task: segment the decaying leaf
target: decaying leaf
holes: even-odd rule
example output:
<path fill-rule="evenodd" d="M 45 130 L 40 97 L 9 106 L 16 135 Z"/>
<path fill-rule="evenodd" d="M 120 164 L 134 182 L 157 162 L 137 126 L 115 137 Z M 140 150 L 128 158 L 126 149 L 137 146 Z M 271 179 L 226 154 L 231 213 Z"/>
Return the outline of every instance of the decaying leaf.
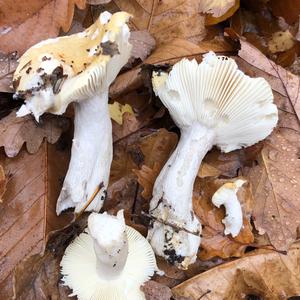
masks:
<path fill-rule="evenodd" d="M 286 255 L 278 253 L 274 251 L 260 249 L 240 259 L 223 264 L 196 276 L 172 289 L 172 292 L 177 296 L 182 296 L 189 297 L 193 300 L 203 299 L 210 300 L 262 299 L 267 300 L 276 300 L 287 299 L 290 297 L 300 295 L 300 271 L 299 267 L 300 253 L 300 243 L 293 245 Z M 253 298 L 246 297 L 251 294 Z"/>
<path fill-rule="evenodd" d="M 253 243 L 254 239 L 250 222 L 250 216 L 254 203 L 249 185 L 245 185 L 240 188 L 237 195 L 242 207 L 244 223 L 242 230 L 237 237 L 233 238 L 229 235 L 224 235 L 224 224 L 221 222 L 225 215 L 223 209 L 218 209 L 213 205 L 211 200 L 213 195 L 221 185 L 227 182 L 231 182 L 233 180 L 231 179 L 226 180 L 206 178 L 204 179 L 197 179 L 194 185 L 194 190 L 193 205 L 194 211 L 201 221 L 203 228 L 202 233 L 202 237 L 199 254 L 200 259 L 206 260 L 217 256 L 223 258 L 234 257 L 238 257 L 243 255 L 246 248 L 249 244 Z"/>
<path fill-rule="evenodd" d="M 172 294 L 171 289 L 166 286 L 156 282 L 152 280 L 148 281 L 141 287 L 141 289 L 144 292 L 146 300 L 170 300 L 172 296 Z"/>
<path fill-rule="evenodd" d="M 56 143 L 63 131 L 67 130 L 69 126 L 69 120 L 61 116 L 47 115 L 43 116 L 39 124 L 34 121 L 32 116 L 26 116 L 18 119 L 14 110 L 7 116 L 0 120 L 0 146 L 4 147 L 6 155 L 9 157 L 13 157 L 17 155 L 24 143 L 26 143 L 26 147 L 29 153 L 36 153 L 45 137 L 50 144 Z"/>
<path fill-rule="evenodd" d="M 251 169 L 249 175 L 252 185 L 253 192 L 256 202 L 255 208 L 253 213 L 255 226 L 261 235 L 267 233 L 271 242 L 277 250 L 287 250 L 292 243 L 296 240 L 297 234 L 297 229 L 300 225 L 300 204 L 299 195 L 300 185 L 299 183 L 300 173 L 299 150 L 300 134 L 290 133 L 287 138 L 278 131 L 272 134 L 267 140 L 258 160 L 258 165 Z M 289 138 L 291 134 L 296 135 L 294 140 Z"/>
<path fill-rule="evenodd" d="M 3 196 L 6 190 L 7 180 L 4 169 L 1 164 L 0 167 L 0 203 L 3 202 Z"/>
<path fill-rule="evenodd" d="M 201 11 L 204 13 L 212 14 L 213 17 L 220 17 L 226 13 L 231 7 L 235 5 L 235 0 L 203 0 L 199 2 Z"/>
<path fill-rule="evenodd" d="M 12 88 L 11 86 L 13 74 L 17 66 L 17 59 L 18 57 L 16 52 L 15 52 L 8 54 L 4 54 L 0 52 L 0 92 L 12 92 Z"/>
<path fill-rule="evenodd" d="M 149 32 L 155 39 L 158 44 L 166 43 L 175 38 L 182 38 L 196 42 L 202 41 L 205 36 L 206 32 L 204 24 L 204 19 L 205 17 L 200 14 L 201 12 L 198 0 L 189 0 L 185 1 L 175 0 L 162 1 L 152 0 L 142 2 L 135 0 L 121 1 L 123 0 L 113 0 L 114 4 L 121 10 L 126 11 L 134 16 L 132 24 L 136 30 L 148 30 Z"/>
<path fill-rule="evenodd" d="M 132 45 L 131 58 L 131 60 L 138 59 L 142 61 L 144 61 L 155 47 L 156 43 L 155 40 L 147 30 L 142 30 L 144 31 L 135 31 L 131 32 L 129 41 Z"/>
<path fill-rule="evenodd" d="M 288 98 L 293 106 L 299 120 L 300 118 L 300 81 L 299 77 L 289 72 L 283 68 L 277 65 L 271 60 L 265 56 L 256 48 L 250 44 L 243 40 L 240 40 L 241 45 L 241 49 L 238 54 L 241 58 L 253 66 L 261 70 L 269 75 L 267 79 L 273 90 Z"/>
<path fill-rule="evenodd" d="M 54 0 L 49 1 L 45 0 L 25 1 L 18 2 L 10 0 L 1 3 L 0 37 L 0 52 L 9 53 L 15 51 L 20 55 L 31 46 L 42 40 L 57 36 L 61 27 L 65 32 L 69 29 L 72 21 L 75 5 L 82 10 L 85 6 L 86 0 L 68 0 L 64 1 Z"/>
<path fill-rule="evenodd" d="M 83 217 L 62 230 L 57 231 L 51 234 L 47 243 L 46 249 L 43 253 L 34 255 L 23 260 L 16 268 L 14 275 L 14 299 L 57 299 L 61 300 L 76 299 L 76 297 L 71 298 L 68 296 L 72 292 L 67 288 L 62 285 L 60 273 L 60 262 L 65 249 L 72 240 L 82 232 L 86 225 L 86 216 Z"/>
<path fill-rule="evenodd" d="M 0 286 L 0 299 L 11 299 L 12 287 L 12 272 L 15 266 L 24 258 L 31 255 L 42 252 L 45 246 L 48 233 L 59 228 L 66 225 L 72 216 L 68 215 L 57 217 L 55 211 L 56 201 L 60 191 L 63 177 L 67 169 L 69 154 L 68 148 L 58 150 L 54 145 L 43 143 L 37 153 L 33 154 L 29 154 L 23 149 L 16 158 L 7 158 L 2 150 L 0 158 L 1 165 L 5 168 L 8 179 L 5 195 L 5 200 L 0 205 L 0 263 L 1 267 Z"/>
<path fill-rule="evenodd" d="M 123 105 L 116 101 L 112 104 L 109 104 L 109 111 L 111 119 L 118 123 L 120 125 L 124 124 L 123 123 L 123 114 L 125 113 L 134 114 L 134 113 L 130 105 L 127 104 Z"/>
<path fill-rule="evenodd" d="M 224 21 L 231 17 L 239 8 L 240 6 L 240 0 L 220 0 L 207 2 L 209 1 L 205 0 L 206 4 L 205 8 L 213 7 L 213 3 L 220 2 L 222 6 L 212 8 L 209 13 L 206 17 L 205 22 L 205 24 L 210 26 Z M 230 4 L 231 5 L 229 9 L 226 12 L 219 16 L 214 16 L 214 12 L 221 12 L 222 9 L 224 12 L 224 4 L 227 8 Z M 199 2 L 202 3 L 202 2 L 203 1 Z"/>
<path fill-rule="evenodd" d="M 278 0 L 269 0 L 271 1 L 267 1 L 267 5 L 271 8 L 273 14 L 279 17 L 280 16 L 284 18 L 291 25 L 297 21 L 299 17 L 300 5 L 299 1 L 291 0 L 284 0 L 286 1 Z"/>

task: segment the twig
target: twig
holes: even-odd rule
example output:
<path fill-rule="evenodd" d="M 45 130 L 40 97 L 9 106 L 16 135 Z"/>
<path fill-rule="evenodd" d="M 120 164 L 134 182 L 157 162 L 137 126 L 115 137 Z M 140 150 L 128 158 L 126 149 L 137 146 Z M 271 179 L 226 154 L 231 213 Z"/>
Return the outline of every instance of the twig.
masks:
<path fill-rule="evenodd" d="M 190 231 L 187 229 L 183 227 L 180 227 L 176 225 L 166 221 L 164 221 L 160 219 L 146 213 L 142 212 L 141 214 L 144 216 L 148 217 L 146 218 L 154 219 L 154 220 L 159 222 L 163 224 L 171 227 L 178 231 L 182 230 L 186 232 L 194 235 L 199 236 L 199 232 L 194 232 Z"/>
<path fill-rule="evenodd" d="M 96 196 L 99 192 L 104 186 L 103 182 L 101 182 L 97 187 L 96 189 L 91 196 L 87 202 L 84 206 L 80 211 L 78 214 L 76 214 L 75 220 L 77 220 L 82 214 L 85 210 L 92 202 L 95 198 Z"/>
<path fill-rule="evenodd" d="M 212 292 L 211 291 L 211 290 L 208 289 L 207 291 L 198 298 L 198 300 L 202 299 L 202 298 Z"/>

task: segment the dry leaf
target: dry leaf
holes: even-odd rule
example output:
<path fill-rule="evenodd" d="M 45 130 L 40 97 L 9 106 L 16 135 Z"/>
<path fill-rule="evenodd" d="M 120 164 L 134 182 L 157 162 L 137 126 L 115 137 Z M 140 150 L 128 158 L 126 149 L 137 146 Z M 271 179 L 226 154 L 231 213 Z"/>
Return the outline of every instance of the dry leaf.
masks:
<path fill-rule="evenodd" d="M 156 282 L 152 280 L 148 281 L 141 287 L 141 289 L 144 292 L 146 300 L 170 300 L 172 296 L 172 292 L 171 292 L 170 288 L 162 284 Z"/>
<path fill-rule="evenodd" d="M 284 96 L 289 98 L 299 119 L 300 119 L 300 81 L 299 77 L 289 72 L 283 68 L 277 65 L 272 61 L 262 54 L 260 51 L 250 44 L 243 40 L 240 40 L 241 45 L 241 49 L 238 54 L 241 58 L 253 66 L 257 68 L 271 76 L 267 79 L 270 84 L 272 89 Z"/>
<path fill-rule="evenodd" d="M 203 0 L 199 2 L 200 4 L 200 10 L 204 13 L 210 14 L 214 17 L 220 17 L 226 13 L 229 9 L 235 5 L 235 0 Z"/>
<path fill-rule="evenodd" d="M 19 1 L 7 0 L 1 3 L 0 38 L 0 52 L 9 53 L 15 51 L 20 55 L 31 46 L 42 40 L 57 36 L 61 27 L 66 32 L 70 27 L 72 21 L 75 5 L 82 10 L 85 6 L 86 0 L 51 0 Z"/>
<path fill-rule="evenodd" d="M 7 180 L 4 169 L 1 164 L 0 166 L 0 203 L 4 202 L 3 201 L 3 196 L 6 190 Z"/>
<path fill-rule="evenodd" d="M 250 222 L 250 216 L 254 203 L 249 185 L 244 184 L 240 189 L 238 193 L 238 198 L 241 203 L 242 209 L 243 211 L 244 225 L 241 231 L 237 237 L 233 238 L 229 235 L 224 235 L 224 225 L 221 220 L 225 217 L 224 210 L 216 208 L 212 203 L 211 198 L 220 186 L 227 182 L 233 181 L 233 179 L 228 180 L 214 179 L 207 178 L 205 179 L 197 179 L 194 185 L 193 207 L 195 213 L 201 221 L 203 228 L 199 256 L 203 260 L 207 260 L 217 256 L 223 258 L 238 257 L 243 255 L 247 246 L 252 243 L 253 243 L 254 239 Z"/>
<path fill-rule="evenodd" d="M 299 1 L 291 0 L 284 0 L 286 1 L 278 0 L 271 0 L 267 2 L 267 5 L 271 8 L 272 12 L 275 16 L 280 16 L 282 17 L 291 25 L 297 21 L 299 17 L 300 6 L 300 2 Z"/>
<path fill-rule="evenodd" d="M 60 191 L 63 178 L 67 169 L 69 154 L 69 149 L 61 150 L 57 150 L 55 146 L 44 143 L 36 154 L 28 154 L 27 151 L 22 150 L 16 158 L 7 158 L 2 150 L 0 159 L 1 165 L 5 168 L 8 178 L 7 189 L 5 195 L 5 201 L 0 204 L 0 263 L 1 267 L 0 288 L 0 299 L 11 299 L 12 287 L 12 272 L 14 268 L 23 258 L 43 251 L 48 233 L 53 230 L 60 228 L 69 222 L 68 215 L 57 217 L 55 211 L 56 201 Z"/>
<path fill-rule="evenodd" d="M 270 241 L 276 249 L 283 250 L 287 250 L 292 243 L 296 240 L 297 234 L 297 229 L 300 225 L 300 205 L 299 194 L 300 186 L 299 182 L 300 174 L 299 148 L 300 140 L 300 134 L 294 133 L 294 141 L 291 137 L 291 132 L 288 136 L 289 140 L 278 131 L 273 133 L 266 141 L 263 149 L 258 159 L 258 165 L 250 170 L 249 175 L 252 185 L 253 192 L 256 202 L 255 208 L 253 213 L 255 226 L 261 235 L 267 232 Z"/>
<path fill-rule="evenodd" d="M 59 265 L 65 249 L 72 240 L 81 233 L 86 226 L 86 214 L 83 217 L 62 230 L 56 231 L 50 235 L 45 251 L 41 255 L 37 254 L 27 258 L 18 265 L 14 273 L 14 299 L 22 300 L 33 299 L 37 300 L 42 299 L 54 299 L 61 300 L 76 299 L 76 297 L 71 297 L 67 296 L 72 293 L 68 288 L 62 285 L 60 271 L 60 265 Z"/>
<path fill-rule="evenodd" d="M 134 113 L 130 105 L 127 104 L 123 105 L 116 101 L 112 104 L 109 104 L 109 111 L 111 119 L 118 123 L 120 125 L 124 124 L 123 123 L 123 115 L 124 113 L 128 113 L 133 115 Z"/>
<path fill-rule="evenodd" d="M 0 52 L 0 92 L 11 92 L 13 91 L 11 86 L 13 74 L 17 66 L 17 53 L 15 52 L 6 55 Z"/>
<path fill-rule="evenodd" d="M 155 181 L 159 174 L 163 166 L 158 163 L 154 163 L 154 164 L 153 168 L 148 167 L 147 165 L 143 165 L 140 170 L 134 170 L 134 173 L 137 175 L 138 179 L 138 183 L 143 187 L 143 191 L 141 195 L 142 195 L 144 199 L 149 200 L 151 199 L 152 195 L 153 188 Z"/>
<path fill-rule="evenodd" d="M 210 51 L 213 51 L 217 53 L 223 52 L 228 52 L 233 51 L 232 46 L 221 39 L 216 39 L 209 41 L 203 41 L 198 45 L 183 39 L 175 39 L 170 42 L 157 48 L 151 55 L 148 59 L 145 60 L 145 63 L 150 64 L 173 64 L 185 57 L 189 58 L 193 58 Z"/>
<path fill-rule="evenodd" d="M 144 61 L 155 47 L 156 43 L 155 40 L 147 30 L 142 30 L 144 31 L 135 31 L 131 32 L 129 41 L 132 45 L 131 57 L 130 60 L 141 59 L 139 60 Z"/>
<path fill-rule="evenodd" d="M 300 256 L 300 244 L 296 243 L 289 251 L 287 255 L 280 254 L 276 252 L 268 250 L 258 250 L 243 258 L 226 263 L 196 276 L 179 285 L 171 290 L 177 296 L 191 297 L 192 300 L 199 300 L 202 295 L 201 299 L 210 300 L 226 300 L 249 299 L 248 295 L 253 295 L 251 299 L 280 300 L 287 299 L 290 297 L 300 295 L 300 270 L 299 266 Z"/>
<path fill-rule="evenodd" d="M 205 23 L 205 25 L 210 26 L 216 24 L 217 24 L 226 20 L 232 16 L 233 16 L 235 12 L 239 9 L 240 5 L 240 0 L 216 0 L 225 4 L 232 4 L 232 2 L 234 3 L 225 13 L 218 17 L 210 14 L 206 16 Z M 214 11 L 219 11 L 217 7 L 217 10 L 215 7 Z M 208 6 L 212 6 L 211 3 L 208 3 Z M 206 0 L 205 0 L 206 2 L 208 1 Z M 199 2 L 202 3 L 202 2 L 203 1 Z"/>
<path fill-rule="evenodd" d="M 156 0 L 143 1 L 142 3 L 136 0 L 129 0 L 125 1 L 119 0 L 114 0 L 115 5 L 121 10 L 126 11 L 134 16 L 131 22 L 136 30 L 148 30 L 149 32 L 155 39 L 158 44 L 168 43 L 170 41 L 175 38 L 182 38 L 196 42 L 202 41 L 205 36 L 206 32 L 204 24 L 204 16 L 201 15 L 200 5 L 198 0 L 189 0 L 185 1 L 175 0 L 160 1 Z"/>
<path fill-rule="evenodd" d="M 37 152 L 45 137 L 50 144 L 56 143 L 63 131 L 67 130 L 69 126 L 69 120 L 62 116 L 46 115 L 40 119 L 40 123 L 35 122 L 32 116 L 26 116 L 18 119 L 14 110 L 8 116 L 0 120 L 0 146 L 3 146 L 8 157 L 13 157 L 17 155 L 24 143 L 26 143 L 26 147 L 29 153 L 33 153 Z"/>

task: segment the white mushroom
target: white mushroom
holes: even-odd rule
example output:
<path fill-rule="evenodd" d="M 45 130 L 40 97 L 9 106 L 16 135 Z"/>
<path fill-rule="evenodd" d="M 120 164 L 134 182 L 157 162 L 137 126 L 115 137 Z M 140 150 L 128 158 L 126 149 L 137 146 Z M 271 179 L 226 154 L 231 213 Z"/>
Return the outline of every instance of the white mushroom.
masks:
<path fill-rule="evenodd" d="M 139 300 L 145 299 L 143 292 L 140 290 L 140 286 L 152 276 L 157 269 L 155 257 L 154 253 L 150 245 L 142 235 L 132 228 L 125 225 L 123 211 L 119 211 L 116 217 L 105 213 L 101 214 L 93 213 L 89 216 L 88 223 L 88 230 L 77 237 L 67 248 L 61 262 L 61 272 L 63 276 L 63 282 L 73 290 L 72 296 L 76 295 L 79 300 L 104 299 L 109 300 Z"/>
<path fill-rule="evenodd" d="M 107 12 L 103 12 L 95 23 L 83 32 L 69 36 L 46 40 L 28 49 L 22 57 L 14 76 L 13 84 L 16 90 L 16 97 L 25 96 L 25 103 L 18 112 L 18 117 L 31 113 L 35 116 L 36 120 L 45 112 L 56 114 L 62 114 L 66 109 L 69 103 L 75 102 L 74 136 L 70 164 L 57 205 L 57 213 L 71 207 L 75 207 L 75 212 L 79 212 L 99 185 L 101 189 L 92 203 L 88 206 L 87 210 L 99 211 L 102 206 L 108 184 L 109 174 L 112 157 L 112 141 L 111 122 L 108 110 L 108 92 L 109 86 L 130 56 L 131 46 L 128 41 L 129 37 L 129 29 L 126 23 L 130 16 L 124 12 L 119 12 L 112 15 Z"/>
<path fill-rule="evenodd" d="M 193 184 L 203 158 L 213 145 L 217 145 L 222 151 L 227 152 L 254 144 L 268 136 L 276 125 L 278 118 L 277 108 L 273 103 L 273 96 L 269 84 L 262 78 L 250 78 L 238 69 L 234 60 L 223 56 L 217 56 L 210 51 L 204 58 L 201 64 L 185 59 L 175 64 L 170 74 L 158 71 L 153 74 L 153 89 L 168 109 L 174 121 L 181 130 L 181 136 L 177 147 L 167 162 L 156 180 L 153 191 L 153 197 L 150 204 L 150 212 L 154 221 L 148 233 L 148 238 L 156 253 L 179 267 L 184 268 L 195 261 L 200 242 L 201 224 L 193 212 L 192 201 Z"/>
<path fill-rule="evenodd" d="M 219 208 L 223 204 L 225 208 L 226 215 L 222 222 L 225 226 L 225 230 L 224 231 L 225 235 L 230 234 L 234 237 L 238 235 L 243 225 L 243 215 L 240 203 L 236 195 L 239 189 L 246 181 L 241 179 L 238 179 L 233 182 L 226 183 L 219 188 L 214 194 L 212 198 L 213 204 Z"/>

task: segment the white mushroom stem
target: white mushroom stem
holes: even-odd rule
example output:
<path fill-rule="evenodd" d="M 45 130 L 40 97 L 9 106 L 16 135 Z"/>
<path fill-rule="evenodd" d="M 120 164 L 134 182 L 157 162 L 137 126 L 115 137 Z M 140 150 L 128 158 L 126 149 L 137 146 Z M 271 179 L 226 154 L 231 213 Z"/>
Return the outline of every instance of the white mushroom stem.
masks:
<path fill-rule="evenodd" d="M 128 241 L 126 231 L 126 227 L 123 215 L 123 211 L 119 211 L 117 217 L 112 216 L 105 214 L 99 214 L 93 213 L 89 216 L 88 223 L 88 228 L 91 236 L 94 242 L 94 249 L 96 256 L 97 263 L 96 266 L 97 273 L 99 277 L 106 280 L 110 280 L 118 277 L 124 268 L 128 255 Z"/>
<path fill-rule="evenodd" d="M 99 211 L 102 206 L 105 196 L 108 183 L 110 166 L 112 159 L 112 127 L 108 109 L 108 91 L 107 91 L 81 102 L 75 104 L 74 136 L 70 163 L 57 204 L 57 214 L 70 207 L 75 207 L 75 212 L 79 212 L 84 206 L 99 185 L 101 189 L 86 210 L 90 210 Z"/>
<path fill-rule="evenodd" d="M 153 197 L 150 204 L 150 212 L 153 217 L 159 221 L 154 221 L 153 228 L 149 229 L 148 237 L 152 246 L 157 254 L 166 257 L 172 263 L 180 263 L 184 267 L 196 260 L 196 254 L 200 244 L 201 225 L 198 219 L 194 215 L 192 205 L 192 195 L 194 182 L 203 158 L 207 152 L 211 149 L 214 141 L 214 131 L 196 122 L 190 126 L 181 128 L 181 136 L 177 147 L 162 170 L 155 183 L 153 193 Z M 179 239 L 178 233 L 178 229 L 182 228 Z M 172 226 L 166 226 L 167 223 Z"/>
<path fill-rule="evenodd" d="M 241 206 L 236 194 L 241 186 L 247 181 L 239 179 L 234 182 L 226 183 L 219 188 L 214 194 L 212 198 L 213 204 L 219 208 L 222 205 L 224 205 L 226 213 L 226 217 L 221 221 L 225 226 L 224 234 L 231 234 L 234 238 L 238 235 L 243 225 L 243 216 Z"/>

